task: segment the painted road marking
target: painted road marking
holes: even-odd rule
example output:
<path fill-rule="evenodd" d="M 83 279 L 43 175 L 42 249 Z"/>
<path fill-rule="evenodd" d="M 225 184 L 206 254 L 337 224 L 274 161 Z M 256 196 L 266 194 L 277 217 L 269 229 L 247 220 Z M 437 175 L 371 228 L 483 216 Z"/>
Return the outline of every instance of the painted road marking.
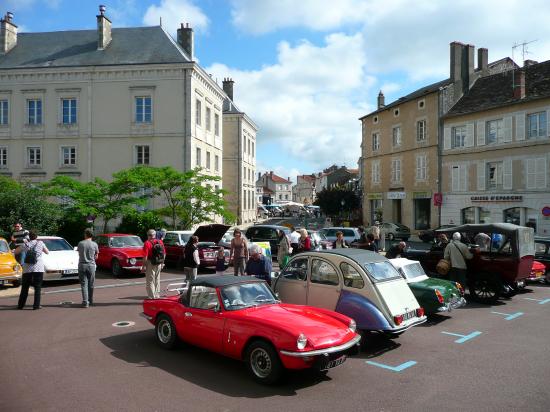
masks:
<path fill-rule="evenodd" d="M 95 289 L 114 288 L 128 286 L 144 285 L 146 281 L 135 281 L 133 282 L 127 282 L 97 286 L 93 287 Z M 63 289 L 43 292 L 43 294 L 48 294 L 65 293 L 72 292 L 81 291 L 80 287 L 77 288 Z M 168 282 L 176 280 L 181 280 L 181 277 L 177 278 L 162 279 L 161 282 L 162 283 Z"/>
<path fill-rule="evenodd" d="M 497 312 L 492 311 L 491 313 L 505 316 L 504 320 L 512 320 L 523 315 L 525 314 L 523 312 L 519 312 L 512 314 L 503 313 Z"/>
<path fill-rule="evenodd" d="M 526 300 L 536 301 L 540 304 L 543 305 L 541 304 L 545 304 L 549 302 L 550 302 L 550 297 L 549 299 L 539 300 L 541 299 L 529 298 L 523 298 Z"/>
<path fill-rule="evenodd" d="M 371 361 L 366 361 L 366 363 L 375 366 L 389 370 L 395 372 L 400 372 L 417 364 L 417 362 L 415 361 L 408 361 L 394 367 L 395 366 L 386 365 L 384 364 Z"/>
<path fill-rule="evenodd" d="M 442 331 L 441 333 L 448 335 L 460 337 L 461 338 L 456 340 L 453 342 L 461 344 L 482 334 L 482 332 L 478 331 L 473 332 L 468 335 L 464 335 L 453 333 Z"/>

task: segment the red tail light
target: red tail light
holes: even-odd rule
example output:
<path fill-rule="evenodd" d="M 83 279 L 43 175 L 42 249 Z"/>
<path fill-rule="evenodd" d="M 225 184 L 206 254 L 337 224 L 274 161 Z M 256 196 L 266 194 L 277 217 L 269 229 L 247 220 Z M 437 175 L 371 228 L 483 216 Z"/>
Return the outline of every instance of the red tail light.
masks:
<path fill-rule="evenodd" d="M 423 317 L 425 315 L 425 311 L 424 308 L 421 307 L 417 309 L 416 310 L 417 317 Z"/>
<path fill-rule="evenodd" d="M 435 289 L 435 294 L 440 304 L 443 304 L 444 302 L 444 298 L 440 291 L 437 289 Z"/>
<path fill-rule="evenodd" d="M 403 321 L 403 315 L 396 315 L 398 316 L 394 316 L 394 322 L 398 327 Z"/>
<path fill-rule="evenodd" d="M 463 287 L 459 282 L 455 282 L 457 288 L 462 296 L 464 296 L 465 292 L 464 288 Z"/>

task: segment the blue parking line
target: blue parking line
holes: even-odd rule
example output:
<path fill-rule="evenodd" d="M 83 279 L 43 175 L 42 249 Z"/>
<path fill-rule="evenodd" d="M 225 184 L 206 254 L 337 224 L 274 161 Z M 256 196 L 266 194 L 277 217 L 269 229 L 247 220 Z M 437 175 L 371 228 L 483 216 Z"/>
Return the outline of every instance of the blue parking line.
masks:
<path fill-rule="evenodd" d="M 375 366 L 389 370 L 395 372 L 400 372 L 408 368 L 417 364 L 417 362 L 415 361 L 408 361 L 401 364 L 395 367 L 375 362 L 371 361 L 366 361 L 366 363 Z"/>
<path fill-rule="evenodd" d="M 482 332 L 478 331 L 474 331 L 468 335 L 464 335 L 453 333 L 442 331 L 441 333 L 448 335 L 460 337 L 461 338 L 456 340 L 453 342 L 461 344 L 482 334 Z"/>
<path fill-rule="evenodd" d="M 519 312 L 512 314 L 503 313 L 497 312 L 492 311 L 491 313 L 505 316 L 504 320 L 512 320 L 523 315 L 524 314 L 523 312 Z"/>
<path fill-rule="evenodd" d="M 549 299 L 539 300 L 541 299 L 529 298 L 523 298 L 526 300 L 536 301 L 540 304 L 543 305 L 541 304 L 545 304 L 549 302 L 550 302 L 550 297 Z"/>

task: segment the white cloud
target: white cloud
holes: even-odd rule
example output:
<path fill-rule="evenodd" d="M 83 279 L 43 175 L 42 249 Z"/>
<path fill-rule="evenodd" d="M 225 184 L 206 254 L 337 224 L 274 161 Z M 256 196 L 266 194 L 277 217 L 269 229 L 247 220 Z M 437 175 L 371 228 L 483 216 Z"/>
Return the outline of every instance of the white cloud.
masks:
<path fill-rule="evenodd" d="M 209 20 L 202 10 L 198 7 L 190 0 L 161 0 L 160 5 L 153 5 L 149 6 L 143 18 L 143 23 L 150 26 L 158 25 L 161 17 L 163 26 L 167 28 L 169 32 L 175 32 L 181 23 L 189 23 L 195 30 L 205 32 L 209 25 Z"/>
<path fill-rule="evenodd" d="M 222 64 L 215 64 L 205 69 L 217 78 L 232 77 L 235 81 L 235 101 L 238 107 L 249 115 L 260 126 L 259 141 L 276 142 L 296 159 L 300 159 L 320 169 L 334 163 L 355 167 L 360 152 L 361 130 L 358 118 L 368 110 L 364 102 L 374 82 L 373 78 L 365 75 L 364 41 L 361 34 L 349 36 L 337 33 L 326 36 L 324 45 L 320 47 L 306 41 L 293 45 L 283 42 L 278 45 L 278 63 L 253 71 L 244 71 L 228 67 Z"/>

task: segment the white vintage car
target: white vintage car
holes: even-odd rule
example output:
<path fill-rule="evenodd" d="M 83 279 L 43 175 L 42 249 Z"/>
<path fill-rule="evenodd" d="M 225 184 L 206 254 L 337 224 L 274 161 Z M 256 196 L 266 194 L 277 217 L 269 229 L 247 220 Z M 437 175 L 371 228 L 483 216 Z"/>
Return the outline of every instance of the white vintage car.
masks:
<path fill-rule="evenodd" d="M 49 250 L 49 254 L 43 254 L 43 258 L 45 266 L 44 277 L 44 281 L 71 279 L 78 279 L 78 264 L 79 258 L 78 253 L 64 238 L 53 236 L 40 236 L 37 238 L 43 242 Z"/>
<path fill-rule="evenodd" d="M 427 320 L 424 311 L 411 291 L 405 280 L 386 258 L 376 253 L 359 249 L 347 248 L 322 251 L 303 252 L 293 256 L 273 283 L 273 288 L 283 302 L 318 307 L 336 311 L 354 319 L 358 330 L 383 332 L 391 337 L 398 335 L 410 328 Z"/>

